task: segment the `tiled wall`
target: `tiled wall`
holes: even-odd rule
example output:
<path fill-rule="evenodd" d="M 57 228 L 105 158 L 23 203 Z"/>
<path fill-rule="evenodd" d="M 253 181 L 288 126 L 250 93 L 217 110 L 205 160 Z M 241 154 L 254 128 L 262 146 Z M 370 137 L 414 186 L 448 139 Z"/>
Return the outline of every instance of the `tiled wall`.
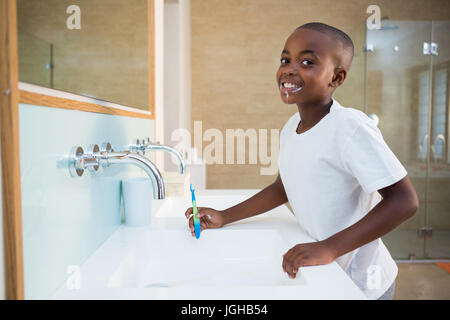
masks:
<path fill-rule="evenodd" d="M 85 151 L 91 143 L 100 145 L 104 142 L 110 142 L 116 151 L 125 149 L 135 138 L 154 137 L 154 120 L 135 118 L 44 107 L 25 104 L 19 104 L 21 178 L 25 288 L 26 299 L 49 298 L 56 288 L 64 283 L 69 266 L 78 266 L 116 230 L 121 222 L 120 199 L 120 179 L 132 175 L 144 175 L 139 169 L 130 165 L 117 165 L 107 168 L 94 176 L 87 172 L 80 178 L 71 178 L 67 167 L 67 158 L 72 146 L 81 146 Z M 149 159 L 154 160 L 153 155 L 148 154 Z"/>

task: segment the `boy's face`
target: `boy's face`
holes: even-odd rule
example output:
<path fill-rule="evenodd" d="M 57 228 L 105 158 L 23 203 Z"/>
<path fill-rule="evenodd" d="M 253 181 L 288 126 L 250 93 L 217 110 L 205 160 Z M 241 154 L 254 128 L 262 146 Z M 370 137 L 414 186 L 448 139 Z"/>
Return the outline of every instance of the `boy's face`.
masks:
<path fill-rule="evenodd" d="M 292 34 L 287 40 L 281 55 L 280 67 L 276 75 L 279 88 L 282 100 L 286 103 L 292 104 L 321 102 L 327 97 L 331 95 L 337 85 L 334 81 L 337 44 L 333 42 L 331 37 L 318 31 L 307 29 L 299 29 Z M 285 96 L 288 91 L 288 97 Z"/>

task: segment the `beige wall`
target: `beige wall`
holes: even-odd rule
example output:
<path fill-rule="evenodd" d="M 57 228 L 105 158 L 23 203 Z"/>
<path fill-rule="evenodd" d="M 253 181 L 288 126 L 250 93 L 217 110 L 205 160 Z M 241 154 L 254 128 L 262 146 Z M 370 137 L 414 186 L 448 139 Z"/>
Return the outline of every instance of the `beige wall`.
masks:
<path fill-rule="evenodd" d="M 335 93 L 335 98 L 345 106 L 364 110 L 364 58 L 362 49 L 364 45 L 366 10 L 372 1 L 351 0 L 343 1 L 320 0 L 316 1 L 296 0 L 191 0 L 192 44 L 192 107 L 191 122 L 201 120 L 204 131 L 209 128 L 217 128 L 225 135 L 225 128 L 281 129 L 286 121 L 298 108 L 294 105 L 285 105 L 281 101 L 274 76 L 278 68 L 280 55 L 286 39 L 296 27 L 307 22 L 316 21 L 324 22 L 339 28 L 350 35 L 355 45 L 355 58 L 346 82 Z M 207 188 L 262 188 L 274 180 L 275 176 L 260 176 L 261 165 L 221 165 L 213 164 L 207 166 Z M 387 16 L 392 20 L 419 20 L 448 19 L 450 8 L 450 1 L 386 0 L 377 2 L 381 9 L 381 17 Z M 377 77 L 371 77 L 372 82 L 376 81 Z M 210 143 L 204 142 L 203 147 Z"/>
<path fill-rule="evenodd" d="M 19 31 L 19 64 L 20 80 L 26 82 L 43 81 L 45 86 L 49 86 L 49 76 L 45 69 L 45 54 L 49 52 L 45 43 L 54 45 L 54 88 L 142 109 L 149 110 L 148 85 L 148 41 L 147 0 L 76 0 L 18 0 L 18 20 L 19 30 L 29 34 L 23 37 Z M 81 7 L 81 30 L 68 30 L 65 22 L 69 16 L 66 12 L 66 8 L 75 3 Z M 30 50 L 26 51 L 31 45 L 39 49 L 40 55 L 30 54 Z M 32 34 L 39 40 L 29 41 Z"/>

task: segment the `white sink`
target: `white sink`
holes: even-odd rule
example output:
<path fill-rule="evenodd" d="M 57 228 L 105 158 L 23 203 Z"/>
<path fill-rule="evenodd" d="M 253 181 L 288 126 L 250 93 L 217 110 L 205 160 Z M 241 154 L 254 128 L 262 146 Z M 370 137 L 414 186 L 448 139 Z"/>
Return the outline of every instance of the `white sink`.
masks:
<path fill-rule="evenodd" d="M 112 288 L 133 288 L 199 286 L 276 286 L 285 285 L 296 286 L 307 283 L 303 277 L 299 277 L 295 280 L 289 279 L 282 269 L 282 255 L 285 244 L 278 231 L 274 230 L 207 230 L 201 234 L 200 240 L 193 237 L 189 231 L 170 230 L 147 233 L 144 240 L 132 249 L 129 254 L 113 275 L 107 285 Z"/>
<path fill-rule="evenodd" d="M 191 206 L 190 197 L 155 200 L 153 204 L 151 225 L 137 228 L 122 226 L 80 266 L 81 285 L 79 290 L 71 290 L 64 282 L 52 297 L 58 299 L 247 299 L 365 299 L 364 295 L 339 266 L 334 262 L 328 265 L 301 268 L 295 279 L 290 279 L 282 268 L 282 255 L 296 244 L 315 241 L 305 233 L 287 207 L 281 206 L 264 214 L 236 222 L 219 229 L 208 229 L 201 233 L 200 240 L 193 237 L 188 227 L 184 214 L 187 208 Z M 223 195 L 224 191 L 217 190 L 214 195 L 205 191 L 199 192 L 197 202 L 199 206 L 211 207 L 219 210 L 227 208 L 249 198 L 249 193 Z"/>

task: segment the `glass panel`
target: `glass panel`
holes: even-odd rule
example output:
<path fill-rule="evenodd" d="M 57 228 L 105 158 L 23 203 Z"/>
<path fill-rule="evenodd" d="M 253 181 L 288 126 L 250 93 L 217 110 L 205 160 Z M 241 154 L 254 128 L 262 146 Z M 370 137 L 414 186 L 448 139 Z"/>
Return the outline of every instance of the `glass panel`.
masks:
<path fill-rule="evenodd" d="M 450 258 L 450 160 L 448 147 L 449 133 L 449 96 L 450 52 L 450 21 L 433 21 L 433 43 L 437 43 L 437 55 L 432 55 L 432 73 L 433 77 L 432 88 L 431 143 L 430 165 L 428 168 L 428 199 L 426 211 L 426 226 L 432 227 L 432 236 L 425 239 L 425 257 L 435 259 Z"/>
<path fill-rule="evenodd" d="M 423 53 L 424 42 L 430 43 L 431 31 L 431 22 L 423 21 L 397 21 L 382 19 L 381 29 L 375 30 L 367 30 L 366 37 L 366 114 L 377 114 L 379 121 L 379 127 L 387 144 L 405 167 L 420 199 L 420 208 L 414 216 L 401 225 L 395 230 L 383 237 L 384 242 L 395 259 L 424 258 L 424 240 L 418 236 L 418 230 L 425 224 L 426 183 L 428 138 L 429 86 L 430 56 Z"/>

